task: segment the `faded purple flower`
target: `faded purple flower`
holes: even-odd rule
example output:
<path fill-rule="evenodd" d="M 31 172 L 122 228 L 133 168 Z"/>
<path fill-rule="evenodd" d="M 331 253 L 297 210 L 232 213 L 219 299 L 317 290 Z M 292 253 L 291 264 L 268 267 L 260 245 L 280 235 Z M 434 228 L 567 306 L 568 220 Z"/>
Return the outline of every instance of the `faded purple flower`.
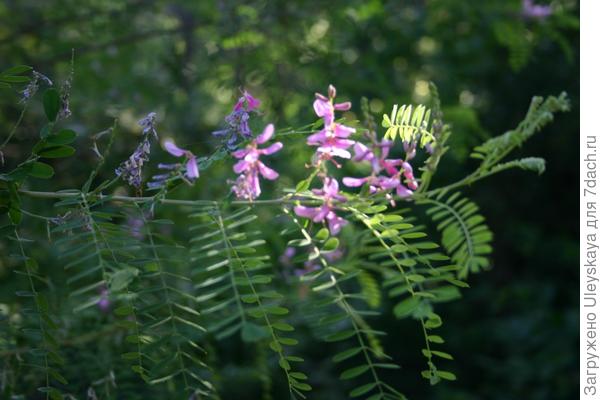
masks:
<path fill-rule="evenodd" d="M 150 148 L 151 147 L 149 133 L 151 133 L 156 139 L 158 136 L 154 124 L 155 123 L 156 113 L 152 112 L 137 123 L 143 128 L 143 138 L 127 161 L 121 163 L 119 167 L 115 170 L 115 174 L 123 179 L 130 185 L 138 189 L 141 187 L 142 181 L 142 171 L 144 163 L 149 160 Z"/>
<path fill-rule="evenodd" d="M 254 97 L 249 92 L 244 91 L 242 96 L 235 105 L 233 111 L 225 117 L 225 122 L 228 124 L 227 128 L 212 132 L 213 136 L 220 137 L 224 139 L 227 146 L 231 149 L 234 149 L 241 136 L 243 138 L 249 138 L 252 136 L 252 132 L 249 126 L 250 112 L 256 111 L 262 102 Z"/>
<path fill-rule="evenodd" d="M 168 140 L 163 144 L 166 151 L 172 155 L 176 157 L 180 157 L 185 156 L 186 160 L 186 172 L 185 174 L 187 178 L 193 180 L 199 177 L 199 172 L 196 157 L 191 151 L 180 148 L 172 141 Z"/>
<path fill-rule="evenodd" d="M 144 163 L 149 160 L 150 148 L 150 143 L 147 137 L 145 137 L 138 145 L 130 157 L 125 161 L 121 163 L 119 167 L 115 170 L 115 174 L 125 180 L 129 185 L 139 189 L 142 183 L 142 173 Z"/>
<path fill-rule="evenodd" d="M 232 188 L 237 197 L 252 200 L 258 197 L 261 192 L 259 180 L 259 174 L 265 178 L 271 180 L 277 179 L 279 175 L 276 171 L 264 165 L 260 159 L 260 155 L 270 155 L 280 150 L 284 145 L 280 142 L 276 142 L 265 148 L 258 148 L 258 145 L 263 144 L 271 139 L 274 133 L 274 127 L 272 123 L 265 127 L 264 131 L 248 144 L 245 149 L 238 150 L 232 153 L 234 157 L 240 159 L 234 166 L 233 169 L 236 174 L 240 174 Z"/>
<path fill-rule="evenodd" d="M 21 93 L 22 96 L 20 102 L 22 103 L 26 102 L 32 98 L 36 94 L 39 89 L 39 85 L 40 81 L 44 82 L 49 86 L 53 86 L 53 82 L 46 76 L 36 71 L 32 71 L 32 78 L 30 81 Z"/>
<path fill-rule="evenodd" d="M 338 234 L 342 227 L 347 224 L 347 221 L 336 214 L 334 210 L 334 202 L 337 201 L 342 202 L 347 201 L 345 197 L 339 194 L 339 186 L 337 180 L 325 176 L 322 189 L 313 189 L 313 193 L 323 197 L 323 204 L 318 207 L 307 207 L 301 205 L 294 207 L 294 212 L 299 216 L 311 219 L 312 220 L 317 223 L 326 221 L 328 225 L 331 234 L 334 235 Z"/>
<path fill-rule="evenodd" d="M 525 18 L 536 19 L 545 19 L 554 13 L 553 12 L 551 5 L 541 5 L 535 4 L 533 0 L 522 0 L 522 14 Z"/>
<path fill-rule="evenodd" d="M 159 139 L 158 138 L 157 132 L 155 128 L 156 117 L 156 113 L 154 112 L 150 112 L 147 116 L 142 119 L 138 121 L 138 125 L 142 127 L 142 131 L 144 135 L 149 135 L 147 134 L 152 133 L 155 139 Z"/>
<path fill-rule="evenodd" d="M 110 309 L 111 303 L 109 299 L 109 292 L 107 288 L 103 286 L 100 290 L 100 295 L 99 299 L 97 303 L 99 309 L 104 312 L 108 312 Z"/>

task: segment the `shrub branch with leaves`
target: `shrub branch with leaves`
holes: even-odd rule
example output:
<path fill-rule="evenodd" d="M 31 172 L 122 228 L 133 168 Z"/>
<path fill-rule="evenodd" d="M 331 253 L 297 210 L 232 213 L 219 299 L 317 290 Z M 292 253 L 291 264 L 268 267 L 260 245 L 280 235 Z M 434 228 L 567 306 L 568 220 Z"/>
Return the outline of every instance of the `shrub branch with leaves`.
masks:
<path fill-rule="evenodd" d="M 433 186 L 433 178 L 447 151 L 451 127 L 445 124 L 435 85 L 429 87 L 434 99 L 430 105 L 394 105 L 391 114 L 382 116 L 383 134 L 379 134 L 367 101 L 363 102 L 364 124 L 337 119 L 336 112 L 351 110 L 350 102 L 336 103 L 337 90 L 330 85 L 327 95 L 317 94 L 313 106 L 319 120 L 299 129 L 277 130 L 269 123 L 259 135 L 254 134 L 250 122 L 257 122 L 261 102 L 245 90 L 225 120 L 227 128 L 213 133 L 219 143 L 211 155 L 201 157 L 166 140 L 162 146 L 177 162 L 157 165 L 161 173 L 146 180 L 145 168 L 152 164 L 153 144 L 161 135 L 155 112 L 140 120 L 142 139 L 130 157 L 115 167 L 114 179 L 96 183 L 115 139 L 115 127 L 93 137 L 92 149 L 100 159 L 80 189 L 41 192 L 28 190 L 30 179 L 51 179 L 55 172 L 47 160 L 74 156 L 76 132 L 60 127 L 71 114 L 68 102 L 71 78 L 57 90 L 50 79 L 24 65 L 0 73 L 1 87 L 23 84 L 23 112 L 0 146 L 0 152 L 18 135 L 19 125 L 40 86 L 48 86 L 41 97 L 47 120 L 30 155 L 0 175 L 0 210 L 5 221 L 0 231 L 13 257 L 21 264 L 14 279 L 25 278 L 16 294 L 21 309 L 3 313 L 0 351 L 3 367 L 2 388 L 9 396 L 55 399 L 98 398 L 96 392 L 103 385 L 107 398 L 135 398 L 135 384 L 150 385 L 165 398 L 218 398 L 221 387 L 227 384 L 220 370 L 224 358 L 221 343 L 239 342 L 257 351 L 257 369 L 265 389 L 264 398 L 271 398 L 270 359 L 278 366 L 291 398 L 310 398 L 313 383 L 296 329 L 310 329 L 328 348 L 350 398 L 405 399 L 396 383 L 385 380 L 391 374 L 412 374 L 398 369 L 403 359 L 388 355 L 384 349 L 386 333 L 401 340 L 400 333 L 378 331 L 369 322 L 385 313 L 388 298 L 395 319 L 412 319 L 423 338 L 424 369 L 420 374 L 432 384 L 456 378 L 441 334 L 442 318 L 436 311 L 437 304 L 459 299 L 470 275 L 491 268 L 492 234 L 476 204 L 460 193 L 474 182 L 513 167 L 543 173 L 545 160 L 532 157 L 506 161 L 508 156 L 570 105 L 566 96 L 535 98 L 519 126 L 474 148 L 472 156 L 481 162 L 469 176 L 444 186 Z M 116 370 L 86 388 L 70 385 L 71 372 L 64 361 L 78 362 L 67 345 L 86 334 L 85 323 L 99 316 L 113 337 L 110 342 L 112 363 L 126 365 L 132 373 Z M 306 133 L 306 144 L 315 148 L 313 158 L 306 161 L 306 178 L 273 199 L 260 199 L 262 179 L 276 180 L 280 175 L 267 164 L 286 152 L 282 140 L 268 144 L 273 138 L 295 140 Z M 210 177 L 213 163 L 230 162 L 238 178 L 230 180 L 230 196 L 210 199 L 172 198 L 171 192 L 182 185 L 195 185 Z M 33 250 L 54 248 L 64 262 L 65 281 L 49 280 L 43 259 L 33 258 Z M 56 200 L 57 216 L 43 216 L 24 210 L 21 199 Z M 278 258 L 262 224 L 277 225 L 288 246 Z M 47 239 L 26 227 L 28 219 L 47 225 Z M 357 177 L 338 175 L 352 165 L 369 175 Z M 114 191 L 121 184 L 130 185 L 132 196 Z M 174 222 L 173 215 L 183 215 L 189 226 Z M 287 295 L 297 289 L 299 298 Z"/>

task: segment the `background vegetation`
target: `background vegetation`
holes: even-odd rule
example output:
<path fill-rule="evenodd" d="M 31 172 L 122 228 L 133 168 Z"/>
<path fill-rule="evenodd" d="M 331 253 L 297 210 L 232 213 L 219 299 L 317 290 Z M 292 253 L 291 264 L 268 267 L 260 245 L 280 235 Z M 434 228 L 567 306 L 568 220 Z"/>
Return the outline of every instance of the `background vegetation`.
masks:
<path fill-rule="evenodd" d="M 160 135 L 174 137 L 180 145 L 208 155 L 215 143 L 209 132 L 217 130 L 243 86 L 264 101 L 264 121 L 272 121 L 277 127 L 300 126 L 314 119 L 311 105 L 314 91 L 324 91 L 328 83 L 335 84 L 341 97 L 352 100 L 357 111 L 361 96 L 368 97 L 374 113 L 388 112 L 393 103 L 417 103 L 429 101 L 428 80 L 437 83 L 447 123 L 453 124 L 452 150 L 435 179 L 442 183 L 467 174 L 474 164 L 467 158 L 471 147 L 486 138 L 512 128 L 522 119 L 532 95 L 548 95 L 568 91 L 574 111 L 561 116 L 528 144 L 528 153 L 548 159 L 546 174 L 536 179 L 519 170 L 494 177 L 466 193 L 479 203 L 495 233 L 492 271 L 473 276 L 460 304 L 443 305 L 444 335 L 455 359 L 454 370 L 459 380 L 432 387 L 411 371 L 421 371 L 420 334 L 409 321 L 382 319 L 373 324 L 393 334 L 383 339 L 387 352 L 402 359 L 397 381 L 408 398 L 453 400 L 572 399 L 577 385 L 577 289 L 573 265 L 577 255 L 576 222 L 569 216 L 577 207 L 574 175 L 577 155 L 579 72 L 577 1 L 552 1 L 554 13 L 545 19 L 525 18 L 520 1 L 494 0 L 473 3 L 459 0 L 403 1 L 356 0 L 344 1 L 284 1 L 48 0 L 8 0 L 0 3 L 0 70 L 18 64 L 30 65 L 60 83 L 74 70 L 69 126 L 78 133 L 76 158 L 54 162 L 57 177 L 50 188 L 43 180 L 31 185 L 32 190 L 56 190 L 80 186 L 96 163 L 91 137 L 119 120 L 115 147 L 105 165 L 115 166 L 129 155 L 138 141 L 136 121 L 152 110 L 158 113 Z M 67 343 L 64 351 L 80 360 L 69 367 L 80 388 L 110 386 L 111 368 L 120 368 L 114 361 L 103 359 L 104 339 Z M 251 363 L 257 355 L 233 342 L 220 350 L 230 353 L 223 371 L 223 399 L 258 398 L 262 386 Z M 301 340 L 316 387 L 315 398 L 345 399 L 329 360 L 322 355 L 321 344 L 308 335 Z M 29 108 L 16 137 L 3 151 L 7 171 L 21 160 L 37 137 L 44 117 L 39 100 Z M 229 163 L 218 163 L 198 186 L 178 189 L 183 198 L 208 198 L 228 192 L 224 181 L 232 176 Z M 306 174 L 297 168 L 313 151 L 286 138 L 283 144 L 297 147 L 293 160 L 275 159 L 273 167 L 291 180 L 277 183 L 271 190 L 290 185 Z M 0 98 L 0 136 L 3 141 L 22 111 L 18 90 L 2 90 Z M 0 256 L 0 311 L 14 307 L 14 261 Z M 53 249 L 43 268 L 58 280 L 62 275 L 62 264 Z M 53 213 L 51 202 L 26 200 L 25 208 L 46 215 Z M 284 246 L 276 230 L 266 233 L 278 246 L 272 253 L 282 253 Z M 275 398 L 286 392 L 275 368 Z M 31 220 L 28 230 L 43 229 Z M 100 322 L 90 321 L 90 335 Z M 111 179 L 110 167 L 101 172 Z"/>

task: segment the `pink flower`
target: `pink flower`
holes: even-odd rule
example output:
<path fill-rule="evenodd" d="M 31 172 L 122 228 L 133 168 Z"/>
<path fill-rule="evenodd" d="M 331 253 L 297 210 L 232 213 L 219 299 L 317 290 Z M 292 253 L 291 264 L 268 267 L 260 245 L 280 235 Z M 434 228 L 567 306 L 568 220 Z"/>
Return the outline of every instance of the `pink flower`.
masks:
<path fill-rule="evenodd" d="M 324 123 L 324 128 L 320 131 L 312 135 L 307 138 L 307 144 L 313 146 L 319 146 L 317 150 L 320 159 L 331 159 L 332 157 L 351 158 L 351 155 L 347 149 L 355 143 L 353 140 L 346 139 L 355 132 L 354 128 L 335 123 L 335 110 L 348 111 L 351 107 L 351 102 L 346 102 L 337 104 L 333 103 L 336 95 L 336 90 L 334 86 L 330 85 L 328 91 L 329 97 L 316 93 L 316 98 L 313 105 L 316 115 L 323 119 Z"/>
<path fill-rule="evenodd" d="M 323 197 L 323 204 L 318 207 L 312 207 L 298 206 L 294 207 L 294 212 L 299 216 L 308 218 L 318 223 L 326 221 L 328 224 L 331 235 L 336 235 L 347 222 L 346 220 L 338 216 L 337 215 L 334 210 L 334 201 L 338 201 L 342 202 L 347 201 L 345 197 L 339 194 L 339 186 L 336 179 L 329 177 L 325 177 L 323 187 L 322 189 L 313 189 L 313 193 Z"/>
<path fill-rule="evenodd" d="M 263 144 L 271 139 L 274 133 L 274 126 L 270 124 L 265 127 L 263 132 L 247 145 L 245 149 L 238 150 L 232 153 L 234 157 L 240 159 L 233 167 L 234 172 L 241 175 L 237 179 L 232 189 L 238 198 L 253 199 L 259 196 L 261 192 L 258 174 L 262 175 L 266 179 L 273 180 L 277 179 L 279 175 L 276 171 L 264 165 L 260 160 L 260 155 L 270 155 L 280 150 L 284 145 L 280 142 L 276 142 L 265 148 L 259 149 L 258 144 Z"/>
<path fill-rule="evenodd" d="M 418 184 L 414 176 L 412 167 L 409 162 L 398 159 L 387 159 L 393 142 L 384 141 L 374 145 L 380 149 L 380 153 L 378 157 L 373 150 L 361 143 L 356 143 L 354 147 L 355 156 L 354 161 L 367 161 L 371 163 L 372 173 L 370 176 L 362 178 L 346 177 L 342 179 L 345 186 L 352 187 L 359 187 L 367 183 L 372 194 L 382 191 L 387 191 L 395 189 L 398 196 L 403 198 L 408 197 L 413 194 L 412 190 L 418 189 Z M 411 156 L 412 150 L 408 148 L 407 158 Z"/>
<path fill-rule="evenodd" d="M 186 165 L 186 177 L 193 180 L 199 177 L 199 172 L 195 155 L 190 151 L 182 149 L 175 145 L 175 143 L 167 139 L 163 144 L 166 151 L 172 155 L 178 157 L 185 156 L 187 160 Z"/>
<path fill-rule="evenodd" d="M 239 111 L 245 109 L 245 111 L 250 112 L 256 110 L 261 105 L 261 101 L 251 95 L 248 91 L 244 90 L 242 95 L 237 102 L 234 107 L 234 111 Z"/>

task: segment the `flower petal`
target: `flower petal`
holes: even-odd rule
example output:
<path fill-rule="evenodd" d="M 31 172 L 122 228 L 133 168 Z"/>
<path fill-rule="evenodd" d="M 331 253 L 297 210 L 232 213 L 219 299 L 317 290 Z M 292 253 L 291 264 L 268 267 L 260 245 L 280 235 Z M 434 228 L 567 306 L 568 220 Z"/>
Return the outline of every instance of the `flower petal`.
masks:
<path fill-rule="evenodd" d="M 281 142 L 277 142 L 264 149 L 261 149 L 259 150 L 261 154 L 268 155 L 272 154 L 282 149 L 283 145 Z"/>
<path fill-rule="evenodd" d="M 300 206 L 295 206 L 294 209 L 295 214 L 301 217 L 303 217 L 311 219 L 319 212 L 318 208 L 307 207 L 299 205 Z"/>
<path fill-rule="evenodd" d="M 248 162 L 244 160 L 240 160 L 234 165 L 233 169 L 236 174 L 239 174 L 245 171 L 249 168 L 249 164 Z"/>
<path fill-rule="evenodd" d="M 239 159 L 242 158 L 243 158 L 248 154 L 249 150 L 247 149 L 239 149 L 241 150 L 237 150 L 231 153 L 234 157 Z"/>
<path fill-rule="evenodd" d="M 363 185 L 363 184 L 367 182 L 368 178 L 362 178 L 344 177 L 342 181 L 345 186 L 352 187 L 359 187 Z"/>
<path fill-rule="evenodd" d="M 175 145 L 175 143 L 169 140 L 168 140 L 163 143 L 163 145 L 165 150 L 172 155 L 178 157 L 182 156 L 186 154 L 186 150 L 182 149 Z"/>
<path fill-rule="evenodd" d="M 258 162 L 258 165 L 259 171 L 263 177 L 270 180 L 274 180 L 278 178 L 279 174 L 275 171 L 272 169 L 265 166 L 262 162 Z"/>
<path fill-rule="evenodd" d="M 258 135 L 256 139 L 256 143 L 261 144 L 262 144 L 270 140 L 273 135 L 274 131 L 274 125 L 272 124 L 268 124 L 260 135 Z"/>
<path fill-rule="evenodd" d="M 342 102 L 344 103 L 339 103 L 334 105 L 334 108 L 335 110 L 346 111 L 351 109 L 351 102 Z"/>
<path fill-rule="evenodd" d="M 325 129 L 324 129 L 320 131 L 307 137 L 307 144 L 310 145 L 319 145 L 325 142 L 327 138 Z"/>
<path fill-rule="evenodd" d="M 199 177 L 199 172 L 196 159 L 194 156 L 190 156 L 192 157 L 189 157 L 187 162 L 186 165 L 186 176 L 191 179 L 195 179 Z"/>

